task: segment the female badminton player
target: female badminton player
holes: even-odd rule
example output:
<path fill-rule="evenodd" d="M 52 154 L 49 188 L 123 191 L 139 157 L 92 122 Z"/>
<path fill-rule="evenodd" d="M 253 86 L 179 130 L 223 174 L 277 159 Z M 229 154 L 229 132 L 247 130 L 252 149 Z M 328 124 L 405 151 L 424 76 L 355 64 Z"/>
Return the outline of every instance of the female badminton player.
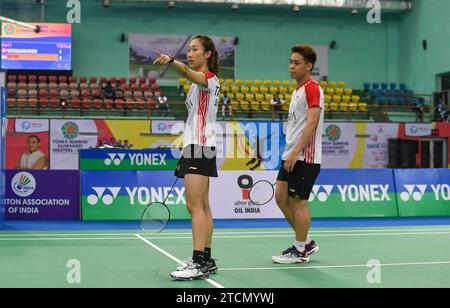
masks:
<path fill-rule="evenodd" d="M 157 58 L 154 62 L 155 65 L 172 64 L 182 77 L 189 79 L 192 83 L 185 102 L 188 112 L 188 116 L 183 136 L 183 151 L 175 173 L 177 177 L 184 178 L 186 197 L 186 204 L 192 219 L 193 251 L 192 260 L 187 261 L 170 274 L 173 279 L 182 280 L 202 279 L 207 277 L 218 270 L 214 260 L 211 256 L 211 250 L 213 227 L 213 222 L 209 202 L 209 177 L 217 177 L 216 156 L 216 142 L 214 130 L 219 99 L 220 85 L 217 75 L 220 68 L 219 55 L 211 38 L 204 36 L 196 36 L 189 42 L 187 55 L 190 68 L 170 55 L 157 52 Z"/>

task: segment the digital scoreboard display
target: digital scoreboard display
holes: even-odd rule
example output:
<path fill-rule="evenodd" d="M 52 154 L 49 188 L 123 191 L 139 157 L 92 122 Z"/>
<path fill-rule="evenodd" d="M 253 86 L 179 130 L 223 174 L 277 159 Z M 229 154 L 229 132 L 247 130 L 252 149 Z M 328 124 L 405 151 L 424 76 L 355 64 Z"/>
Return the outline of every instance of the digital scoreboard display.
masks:
<path fill-rule="evenodd" d="M 37 25 L 41 28 L 38 34 L 34 30 L 25 28 L 11 23 L 2 23 L 1 59 L 1 68 L 13 70 L 71 70 L 72 29 L 71 24 L 49 23 L 29 23 L 32 25 Z"/>

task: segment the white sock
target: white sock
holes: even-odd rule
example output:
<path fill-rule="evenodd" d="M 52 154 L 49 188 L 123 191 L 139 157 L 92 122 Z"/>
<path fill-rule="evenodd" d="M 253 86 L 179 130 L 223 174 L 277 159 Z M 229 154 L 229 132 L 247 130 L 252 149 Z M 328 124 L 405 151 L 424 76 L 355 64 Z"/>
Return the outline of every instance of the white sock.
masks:
<path fill-rule="evenodd" d="M 307 245 L 310 244 L 311 240 L 309 236 L 307 236 L 307 238 L 305 242 Z"/>
<path fill-rule="evenodd" d="M 297 249 L 297 250 L 301 252 L 305 250 L 305 248 L 306 242 L 303 242 L 295 241 L 294 245 Z"/>

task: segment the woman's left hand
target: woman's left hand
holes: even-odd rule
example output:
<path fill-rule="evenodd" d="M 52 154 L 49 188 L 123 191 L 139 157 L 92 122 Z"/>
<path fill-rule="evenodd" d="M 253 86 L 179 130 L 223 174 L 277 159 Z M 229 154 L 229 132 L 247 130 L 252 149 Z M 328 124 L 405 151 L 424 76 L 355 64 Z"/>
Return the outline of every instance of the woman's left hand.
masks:
<path fill-rule="evenodd" d="M 157 55 L 157 59 L 153 62 L 153 65 L 165 65 L 170 63 L 174 61 L 173 60 L 174 58 L 168 54 L 163 54 L 157 51 L 155 51 Z"/>

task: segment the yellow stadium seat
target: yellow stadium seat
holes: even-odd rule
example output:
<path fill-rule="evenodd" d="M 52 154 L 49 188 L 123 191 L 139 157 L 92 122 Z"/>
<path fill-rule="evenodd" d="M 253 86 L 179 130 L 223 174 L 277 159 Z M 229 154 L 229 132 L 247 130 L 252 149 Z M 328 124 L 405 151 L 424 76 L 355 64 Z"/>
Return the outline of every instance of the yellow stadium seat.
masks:
<path fill-rule="evenodd" d="M 264 80 L 264 86 L 268 88 L 270 88 L 272 84 L 272 81 L 270 80 Z"/>
<path fill-rule="evenodd" d="M 259 92 L 259 88 L 257 87 L 251 87 L 250 90 L 251 93 L 254 94 L 258 93 Z"/>
<path fill-rule="evenodd" d="M 297 88 L 291 87 L 289 89 L 289 93 L 292 94 L 293 94 L 296 89 Z"/>
<path fill-rule="evenodd" d="M 338 111 L 338 104 L 334 102 L 331 102 L 329 105 L 330 111 Z"/>
<path fill-rule="evenodd" d="M 278 96 L 280 100 L 284 100 L 284 95 L 280 95 Z"/>
<path fill-rule="evenodd" d="M 285 102 L 283 103 L 282 104 L 282 110 L 287 111 L 289 110 L 289 103 Z"/>
<path fill-rule="evenodd" d="M 261 81 L 263 80 L 254 80 L 254 85 L 259 88 L 262 87 L 263 82 Z"/>
<path fill-rule="evenodd" d="M 262 101 L 264 102 L 261 102 L 261 109 L 264 111 L 270 111 L 270 103 L 266 101 Z"/>
<path fill-rule="evenodd" d="M 245 99 L 243 98 L 245 97 L 244 94 L 240 93 L 237 93 L 235 96 L 237 101 L 239 101 L 239 102 Z"/>
<path fill-rule="evenodd" d="M 352 94 L 352 89 L 348 88 L 344 89 L 345 96 L 346 95 L 351 96 Z"/>
<path fill-rule="evenodd" d="M 183 88 L 185 93 L 188 93 L 190 89 L 190 85 L 184 85 Z"/>
<path fill-rule="evenodd" d="M 297 81 L 293 81 L 292 83 L 292 87 L 297 88 L 298 88 L 298 82 Z"/>
<path fill-rule="evenodd" d="M 333 97 L 333 102 L 338 103 L 341 101 L 341 96 L 335 95 Z"/>
<path fill-rule="evenodd" d="M 324 105 L 324 111 L 328 111 L 329 109 L 329 105 L 330 104 L 326 103 Z"/>
<path fill-rule="evenodd" d="M 253 85 L 253 81 L 251 80 L 245 80 L 245 86 L 248 87 L 252 87 Z"/>
<path fill-rule="evenodd" d="M 290 104 L 292 96 L 293 95 L 287 94 L 285 96 L 286 103 Z"/>
<path fill-rule="evenodd" d="M 226 79 L 225 82 L 226 86 L 230 87 L 234 85 L 234 80 L 232 79 Z"/>
<path fill-rule="evenodd" d="M 327 88 L 326 90 L 326 94 L 331 96 L 334 95 L 335 91 L 334 93 L 334 88 Z"/>
<path fill-rule="evenodd" d="M 240 102 L 240 106 L 241 110 L 246 111 L 250 110 L 249 109 L 250 104 L 249 102 L 244 100 L 245 101 L 242 101 Z"/>
<path fill-rule="evenodd" d="M 241 92 L 245 94 L 249 92 L 249 88 L 247 87 L 241 87 Z"/>
<path fill-rule="evenodd" d="M 285 88 L 289 88 L 291 83 L 289 80 L 283 80 L 282 82 L 282 86 Z"/>
<path fill-rule="evenodd" d="M 233 110 L 238 110 L 239 108 L 239 102 L 237 101 L 231 101 L 231 105 Z"/>
<path fill-rule="evenodd" d="M 264 95 L 263 95 L 259 93 L 255 95 L 255 97 L 256 101 L 261 102 L 264 100 Z"/>
<path fill-rule="evenodd" d="M 277 88 L 279 88 L 281 84 L 281 81 L 279 80 L 273 80 L 273 86 Z"/>
<path fill-rule="evenodd" d="M 222 93 L 227 92 L 227 93 L 230 92 L 230 87 L 226 86 L 222 86 L 224 87 L 221 87 L 221 91 Z"/>
<path fill-rule="evenodd" d="M 325 103 L 330 103 L 332 98 L 330 95 L 325 95 L 324 100 L 325 98 Z"/>
<path fill-rule="evenodd" d="M 269 102 L 273 99 L 273 95 L 271 94 L 266 94 L 265 96 L 265 100 Z"/>
<path fill-rule="evenodd" d="M 347 112 L 348 110 L 349 105 L 345 103 L 342 103 L 339 105 L 340 111 Z"/>
<path fill-rule="evenodd" d="M 342 99 L 343 103 L 347 103 L 347 105 L 350 101 L 350 96 L 345 95 L 345 96 L 342 97 Z"/>
<path fill-rule="evenodd" d="M 187 85 L 187 79 L 185 78 L 180 78 L 179 80 L 179 84 L 182 86 Z"/>
<path fill-rule="evenodd" d="M 288 89 L 283 87 L 279 89 L 280 93 L 280 94 L 285 95 L 288 93 Z"/>
<path fill-rule="evenodd" d="M 252 102 L 253 101 L 255 97 L 254 94 L 246 94 L 245 96 L 245 100 L 250 101 L 248 102 Z"/>
<path fill-rule="evenodd" d="M 270 93 L 274 95 L 275 94 L 277 94 L 278 90 L 279 89 L 275 87 L 271 87 L 270 89 Z"/>
<path fill-rule="evenodd" d="M 220 86 L 223 86 L 225 82 L 225 80 L 221 78 L 219 80 Z"/>
<path fill-rule="evenodd" d="M 234 93 L 238 93 L 239 91 L 239 87 L 235 86 L 232 86 L 231 88 L 231 92 Z"/>
<path fill-rule="evenodd" d="M 341 88 L 336 88 L 335 91 L 336 95 L 342 96 L 344 94 L 344 90 Z"/>
<path fill-rule="evenodd" d="M 235 80 L 235 86 L 238 87 L 242 87 L 243 85 L 243 80 Z"/>
<path fill-rule="evenodd" d="M 260 103 L 256 101 L 252 101 L 251 104 L 251 109 L 255 111 L 258 111 L 260 106 Z"/>
<path fill-rule="evenodd" d="M 357 110 L 357 104 L 355 103 L 349 103 L 349 110 L 352 112 L 356 112 Z"/>
<path fill-rule="evenodd" d="M 336 82 L 334 81 L 329 81 L 328 83 L 328 87 L 331 88 L 335 88 L 336 86 Z"/>
<path fill-rule="evenodd" d="M 327 86 L 327 82 L 325 81 L 320 81 L 320 83 L 319 83 L 322 88 L 325 89 Z"/>
<path fill-rule="evenodd" d="M 367 105 L 366 103 L 362 103 L 362 102 L 358 104 L 358 106 L 359 110 L 363 112 L 367 112 Z"/>
<path fill-rule="evenodd" d="M 268 93 L 269 89 L 266 87 L 261 87 L 260 89 L 260 93 L 264 95 Z"/>
<path fill-rule="evenodd" d="M 360 100 L 360 97 L 356 95 L 353 95 L 351 99 L 353 103 L 354 103 L 358 104 Z"/>
<path fill-rule="evenodd" d="M 345 86 L 345 82 L 341 81 L 339 81 L 337 85 L 338 88 L 344 88 Z"/>
<path fill-rule="evenodd" d="M 227 93 L 227 96 L 231 99 L 229 100 L 234 100 L 235 96 L 235 94 L 233 93 Z"/>

